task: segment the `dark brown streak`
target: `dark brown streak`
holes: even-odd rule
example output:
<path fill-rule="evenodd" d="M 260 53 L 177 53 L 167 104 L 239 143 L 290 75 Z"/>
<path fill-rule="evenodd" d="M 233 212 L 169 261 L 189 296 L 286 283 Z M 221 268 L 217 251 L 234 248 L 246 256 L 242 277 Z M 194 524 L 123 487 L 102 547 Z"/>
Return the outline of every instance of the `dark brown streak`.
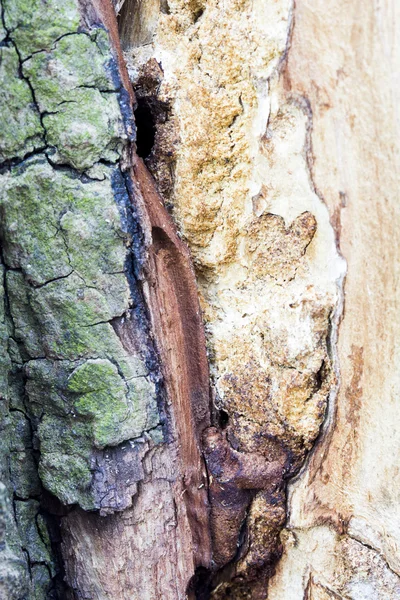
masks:
<path fill-rule="evenodd" d="M 194 273 L 191 266 L 189 251 L 177 234 L 173 221 L 167 212 L 157 191 L 153 180 L 141 158 L 135 157 L 132 180 L 136 183 L 136 200 L 142 198 L 150 231 L 150 241 L 143 289 L 148 305 L 157 347 L 161 357 L 163 371 L 168 397 L 172 403 L 172 414 L 174 433 L 179 441 L 184 489 L 182 493 L 191 526 L 197 565 L 208 566 L 210 562 L 210 535 L 209 531 L 206 474 L 200 450 L 202 431 L 210 425 L 210 411 L 209 376 L 204 333 Z"/>
<path fill-rule="evenodd" d="M 141 276 L 144 294 L 151 322 L 152 332 L 161 361 L 161 368 L 167 394 L 169 425 L 174 437 L 178 441 L 181 479 L 176 489 L 176 502 L 185 503 L 193 542 L 192 546 L 195 565 L 209 567 L 211 560 L 211 547 L 206 470 L 200 451 L 202 431 L 210 425 L 210 401 L 209 376 L 204 329 L 202 321 L 195 277 L 188 248 L 178 236 L 174 222 L 166 210 L 162 199 L 151 176 L 143 162 L 132 147 L 126 166 L 131 177 L 134 211 L 139 217 L 144 237 L 144 264 Z M 109 32 L 123 85 L 128 93 L 132 111 L 135 103 L 135 97 L 129 78 L 121 49 L 115 12 L 110 0 L 92 0 L 90 4 L 94 11 L 84 12 L 84 19 L 95 19 L 96 24 L 104 25 Z"/>

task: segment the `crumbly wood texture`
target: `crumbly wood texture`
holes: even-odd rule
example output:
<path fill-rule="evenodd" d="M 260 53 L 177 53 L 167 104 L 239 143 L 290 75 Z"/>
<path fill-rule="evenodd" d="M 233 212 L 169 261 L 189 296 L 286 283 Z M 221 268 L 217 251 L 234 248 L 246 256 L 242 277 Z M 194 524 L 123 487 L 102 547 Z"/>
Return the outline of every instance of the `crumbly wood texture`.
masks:
<path fill-rule="evenodd" d="M 229 525 L 213 525 L 214 547 L 219 562 L 228 561 L 225 573 L 229 583 L 215 579 L 215 597 L 266 597 L 267 584 L 249 584 L 253 567 L 268 564 L 270 551 L 280 552 L 276 537 L 284 519 L 272 518 L 261 498 L 274 489 L 265 479 L 265 489 L 244 501 L 245 494 L 229 482 L 225 505 L 219 480 L 225 469 L 216 470 L 214 455 L 226 453 L 225 439 L 236 452 L 264 455 L 275 461 L 287 455 L 286 478 L 302 466 L 304 474 L 289 487 L 289 524 L 281 536 L 285 556 L 270 586 L 270 596 L 277 599 L 310 597 L 393 598 L 398 595 L 398 494 L 394 474 L 398 460 L 395 425 L 398 420 L 395 396 L 399 383 L 394 366 L 398 352 L 396 315 L 399 262 L 395 231 L 399 221 L 397 181 L 398 160 L 397 91 L 393 74 L 398 72 L 399 56 L 394 43 L 399 14 L 394 2 L 363 4 L 352 2 L 329 7 L 324 2 L 172 0 L 160 4 L 158 19 L 148 17 L 151 2 L 143 2 L 143 18 L 153 34 L 152 44 L 123 39 L 129 73 L 140 95 L 153 105 L 156 130 L 153 151 L 145 159 L 187 240 L 193 256 L 205 319 L 216 411 L 213 424 L 223 423 L 225 437 L 212 452 L 204 447 L 210 470 L 218 473 L 210 484 L 212 513 L 233 510 Z M 232 556 L 235 534 L 239 543 L 235 568 L 227 559 Z M 304 467 L 304 458 L 319 435 L 318 443 Z M 159 105 L 167 106 L 166 118 L 159 118 Z M 337 330 L 345 299 L 344 321 Z"/>
<path fill-rule="evenodd" d="M 338 252 L 328 210 L 315 187 L 310 169 L 312 117 L 307 100 L 286 90 L 282 82 L 293 26 L 292 3 L 239 0 L 233 2 L 172 0 L 159 7 L 158 18 L 149 18 L 150 1 L 141 3 L 142 19 L 153 33 L 151 44 L 132 39 L 127 32 L 127 10 L 119 16 L 120 32 L 129 73 L 140 100 L 153 113 L 154 144 L 145 161 L 189 245 L 194 262 L 205 322 L 214 402 L 211 429 L 204 436 L 204 453 L 210 477 L 211 528 L 213 561 L 207 591 L 215 597 L 266 598 L 268 578 L 281 551 L 279 535 L 285 521 L 286 482 L 300 470 L 320 431 L 329 397 L 336 389 L 335 335 L 340 311 L 345 264 Z"/>
<path fill-rule="evenodd" d="M 0 240 L 1 244 L 0 369 L 0 599 L 15 600 L 211 600 L 269 600 L 389 599 L 399 598 L 397 439 L 397 311 L 398 246 L 396 93 L 389 77 L 399 66 L 392 39 L 394 4 L 343 2 L 330 8 L 318 0 L 98 0 L 1 0 L 0 46 L 1 112 L 8 115 L 0 134 Z"/>

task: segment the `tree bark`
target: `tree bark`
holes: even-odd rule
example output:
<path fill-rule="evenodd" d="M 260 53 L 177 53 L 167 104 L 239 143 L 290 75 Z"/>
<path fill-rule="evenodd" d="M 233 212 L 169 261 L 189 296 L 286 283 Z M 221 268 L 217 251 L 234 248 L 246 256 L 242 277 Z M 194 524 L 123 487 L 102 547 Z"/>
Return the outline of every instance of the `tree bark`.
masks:
<path fill-rule="evenodd" d="M 17 109 L 31 110 L 40 143 L 29 153 L 26 144 L 5 149 L 2 225 L 7 323 L 18 353 L 14 364 L 21 385 L 21 408 L 12 408 L 28 421 L 32 435 L 29 440 L 42 484 L 56 498 L 46 498 L 38 483 L 37 489 L 19 492 L 26 482 L 11 466 L 14 504 L 21 539 L 24 526 L 34 529 L 26 544 L 21 540 L 30 573 L 38 561 L 48 571 L 43 593 L 53 594 L 55 568 L 50 550 L 39 561 L 35 557 L 43 532 L 35 526 L 36 515 L 57 513 L 67 594 L 77 598 L 184 597 L 191 575 L 210 560 L 205 468 L 199 452 L 201 431 L 209 425 L 208 367 L 194 275 L 186 248 L 132 144 L 135 138 L 133 107 L 135 100 L 120 51 L 115 16 L 111 4 L 67 2 L 55 20 L 48 23 L 44 4 L 30 8 L 4 3 L 5 54 L 16 58 L 10 86 L 19 80 L 32 103 Z M 33 575 L 28 582 L 32 594 L 38 594 L 38 579 Z M 54 20 L 59 7 L 49 6 Z"/>
<path fill-rule="evenodd" d="M 400 596 L 398 540 L 397 429 L 397 320 L 399 257 L 396 243 L 398 139 L 394 75 L 400 66 L 394 43 L 395 3 L 362 5 L 340 1 L 330 8 L 318 0 L 188 0 L 64 0 L 1 0 L 0 51 L 2 133 L 0 137 L 1 344 L 0 475 L 0 600 L 88 599 L 99 600 L 267 599 L 394 599 Z"/>

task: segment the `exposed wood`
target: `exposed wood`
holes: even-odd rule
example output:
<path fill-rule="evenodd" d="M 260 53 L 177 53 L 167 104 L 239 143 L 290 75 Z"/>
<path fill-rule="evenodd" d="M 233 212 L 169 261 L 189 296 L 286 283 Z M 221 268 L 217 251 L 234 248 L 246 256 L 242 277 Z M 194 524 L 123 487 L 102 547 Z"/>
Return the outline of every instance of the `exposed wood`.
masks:
<path fill-rule="evenodd" d="M 394 600 L 400 597 L 398 445 L 399 275 L 399 90 L 400 56 L 395 42 L 400 12 L 393 0 L 373 0 L 369 4 L 340 0 L 332 7 L 319 0 L 67 0 L 1 1 L 0 41 L 1 112 L 6 114 L 0 134 L 0 373 L 0 599 L 137 600 Z"/>
<path fill-rule="evenodd" d="M 293 27 L 291 3 L 242 0 L 235 2 L 172 0 L 151 17 L 153 32 L 151 43 L 130 36 L 128 15 L 121 14 L 118 22 L 128 69 L 141 100 L 153 111 L 154 145 L 144 160 L 165 197 L 190 248 L 194 261 L 206 327 L 214 401 L 212 428 L 204 436 L 204 451 L 210 475 L 211 531 L 214 569 L 203 579 L 202 592 L 216 599 L 226 597 L 262 599 L 267 595 L 267 581 L 281 552 L 279 533 L 285 521 L 285 482 L 299 470 L 319 433 L 328 399 L 336 385 L 335 342 L 336 322 L 340 307 L 344 262 L 338 254 L 328 213 L 311 180 L 308 161 L 311 117 L 307 102 L 286 94 L 279 82 Z M 151 3 L 140 3 L 144 21 Z M 243 473 L 239 476 L 232 465 L 241 465 Z"/>
<path fill-rule="evenodd" d="M 187 247 L 178 237 L 173 223 L 142 160 L 136 157 L 133 168 L 133 181 L 139 185 L 134 195 L 137 202 L 140 193 L 149 220 L 151 241 L 148 263 L 144 267 L 144 292 L 147 299 L 158 347 L 162 360 L 167 396 L 171 404 L 170 424 L 172 437 L 176 439 L 179 445 L 180 468 L 183 488 L 177 500 L 184 501 L 193 537 L 194 562 L 196 566 L 209 567 L 211 559 L 210 534 L 208 517 L 207 478 L 206 467 L 200 453 L 202 433 L 210 424 L 210 404 L 208 364 L 205 349 L 205 339 L 195 279 Z"/>
<path fill-rule="evenodd" d="M 126 159 L 126 167 L 132 161 L 130 190 L 133 208 L 141 230 L 141 265 L 139 273 L 150 316 L 155 343 L 161 358 L 161 368 L 164 380 L 167 444 L 156 459 L 164 464 L 158 469 L 153 464 L 151 473 L 142 485 L 132 510 L 109 518 L 85 515 L 82 511 L 73 512 L 63 521 L 64 543 L 67 577 L 79 598 L 87 589 L 103 598 L 142 598 L 184 598 L 187 587 L 197 568 L 210 566 L 211 556 L 206 469 L 200 453 L 201 433 L 210 423 L 209 377 L 204 334 L 195 279 L 187 248 L 177 235 L 175 226 L 144 164 L 132 149 Z M 113 8 L 109 2 L 94 2 L 98 17 L 89 26 L 100 21 L 110 33 L 122 77 L 131 101 L 130 110 L 133 110 L 134 95 L 122 59 Z M 104 571 L 103 566 L 111 556 L 115 566 Z M 123 326 L 116 329 L 122 337 L 128 335 Z M 88 551 L 94 556 L 92 562 L 86 559 Z M 120 569 L 126 570 L 125 579 L 120 576 Z M 138 579 L 137 570 L 142 569 L 143 577 Z M 165 486 L 164 476 L 171 484 Z M 145 530 L 139 528 L 143 519 Z M 145 545 L 149 550 L 143 554 Z"/>
<path fill-rule="evenodd" d="M 400 224 L 399 183 L 399 85 L 400 54 L 398 43 L 400 16 L 398 3 L 393 1 L 364 3 L 340 1 L 329 7 L 321 1 L 297 0 L 293 35 L 285 72 L 286 93 L 307 98 L 312 112 L 311 167 L 314 184 L 328 205 L 340 249 L 347 262 L 344 313 L 338 336 L 338 362 L 340 366 L 340 390 L 330 409 L 324 432 L 302 476 L 291 486 L 288 530 L 284 556 L 270 587 L 270 600 L 302 598 L 305 572 L 315 572 L 311 598 L 394 599 L 400 595 L 399 514 L 399 388 L 399 290 L 400 260 L 398 233 Z M 328 591 L 319 591 L 325 585 Z"/>

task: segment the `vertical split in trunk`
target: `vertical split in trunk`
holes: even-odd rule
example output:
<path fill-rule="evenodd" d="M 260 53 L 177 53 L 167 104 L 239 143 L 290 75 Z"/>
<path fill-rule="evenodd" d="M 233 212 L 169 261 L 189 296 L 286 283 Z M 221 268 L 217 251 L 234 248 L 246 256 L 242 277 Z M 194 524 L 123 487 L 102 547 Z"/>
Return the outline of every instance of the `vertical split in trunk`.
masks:
<path fill-rule="evenodd" d="M 344 165 L 331 168 L 330 150 L 341 136 L 336 127 L 344 117 L 335 113 L 334 127 L 324 121 L 335 102 L 331 81 L 341 81 L 350 67 L 357 73 L 357 57 L 339 58 L 342 47 L 351 48 L 357 28 L 347 33 L 346 43 L 325 24 L 334 43 L 333 65 L 324 68 L 320 27 L 327 7 L 282 0 L 81 0 L 47 1 L 1 0 L 0 70 L 4 84 L 0 110 L 7 115 L 0 138 L 1 338 L 4 352 L 0 353 L 1 392 L 0 489 L 0 593 L 9 600 L 81 599 L 116 600 L 290 599 L 293 584 L 300 598 L 345 596 L 361 582 L 393 595 L 398 589 L 393 539 L 371 530 L 359 510 L 333 507 L 349 476 L 344 465 L 339 476 L 328 456 L 328 446 L 340 454 L 343 431 L 355 462 L 363 426 L 361 398 L 367 365 L 373 373 L 368 347 L 375 343 L 364 330 L 365 345 L 350 344 L 355 327 L 339 348 L 341 361 L 351 361 L 351 375 L 340 394 L 337 341 L 346 266 L 338 250 L 342 225 L 351 239 L 342 211 L 347 205 L 347 190 L 337 193 L 331 179 Z M 330 557 L 326 576 L 317 561 L 326 552 Z M 382 352 L 389 363 L 396 351 L 393 344 Z M 375 122 L 362 102 L 363 123 Z M 352 293 L 365 308 L 350 277 Z M 374 287 L 386 289 L 389 275 Z M 345 117 L 358 102 L 353 95 Z M 329 431 L 336 418 L 341 429 Z M 273 577 L 284 548 L 285 556 Z"/>
<path fill-rule="evenodd" d="M 20 388 L 24 394 L 43 486 L 61 501 L 61 546 L 69 598 L 183 598 L 196 568 L 211 564 L 206 472 L 200 449 L 201 432 L 209 425 L 209 379 L 204 335 L 194 275 L 187 249 L 179 237 L 150 176 L 135 151 L 134 96 L 123 62 L 111 3 L 81 2 L 79 11 L 74 0 L 60 7 L 42 3 L 27 10 L 22 5 L 3 2 L 4 33 L 2 68 L 9 68 L 7 85 L 16 86 L 15 113 L 11 115 L 9 138 L 2 139 L 1 236 L 12 327 L 10 339 L 19 345 Z M 20 568 L 21 585 L 11 580 L 11 598 L 19 599 L 26 578 L 33 597 L 42 599 L 55 593 L 48 575 L 41 588 L 32 570 L 46 561 L 40 557 L 41 541 L 32 535 L 37 501 L 29 515 L 16 514 L 20 543 L 10 524 L 5 554 L 21 553 L 18 544 L 31 555 L 29 573 Z M 45 497 L 39 489 L 37 497 L 44 508 Z M 15 486 L 16 472 L 12 465 L 11 484 Z M 10 390 L 10 398 L 15 404 L 15 390 Z M 44 524 L 38 534 L 45 536 Z M 10 565 L 9 576 L 16 578 Z"/>
<path fill-rule="evenodd" d="M 267 598 L 268 580 L 281 553 L 280 533 L 286 521 L 286 483 L 300 471 L 321 430 L 329 396 L 333 402 L 337 387 L 336 339 L 345 266 L 337 250 L 335 237 L 324 202 L 312 180 L 311 159 L 312 116 L 306 99 L 289 93 L 284 75 L 293 26 L 293 5 L 289 2 L 234 2 L 170 0 L 167 5 L 143 3 L 129 16 L 134 3 L 126 2 L 117 19 L 128 71 L 140 101 L 138 115 L 151 116 L 151 151 L 142 157 L 192 254 L 205 324 L 213 400 L 211 426 L 203 434 L 203 451 L 209 475 L 210 527 L 212 542 L 212 563 L 207 571 L 199 571 L 195 586 L 199 598 Z M 148 34 L 145 41 L 133 33 L 138 22 L 146 23 Z"/>

